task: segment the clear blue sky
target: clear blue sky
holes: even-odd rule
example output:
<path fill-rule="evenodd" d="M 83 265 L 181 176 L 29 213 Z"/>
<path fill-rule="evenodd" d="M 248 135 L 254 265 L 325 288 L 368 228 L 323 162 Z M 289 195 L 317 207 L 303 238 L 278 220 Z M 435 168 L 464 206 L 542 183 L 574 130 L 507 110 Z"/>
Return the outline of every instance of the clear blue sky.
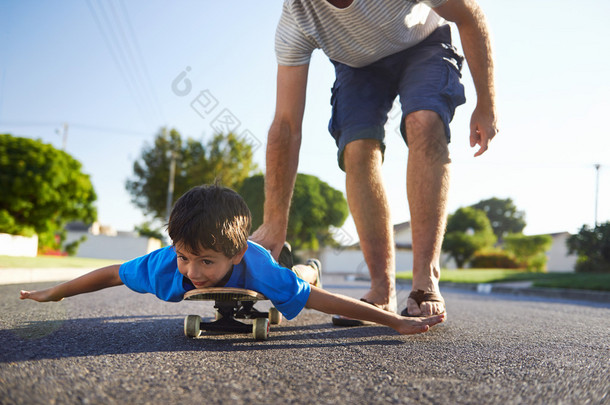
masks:
<path fill-rule="evenodd" d="M 238 134 L 246 130 L 262 143 L 254 158 L 264 170 L 264 141 L 274 110 L 276 65 L 273 47 L 275 26 L 280 14 L 281 2 L 155 1 L 99 0 L 67 0 L 59 2 L 20 0 L 0 0 L 0 132 L 41 139 L 61 149 L 63 122 L 68 124 L 67 151 L 81 161 L 97 192 L 99 222 L 126 231 L 145 220 L 142 213 L 132 205 L 124 185 L 143 146 L 151 141 L 161 126 L 174 127 L 184 135 L 203 140 L 213 135 L 212 120 L 225 109 L 239 120 Z M 570 1 L 548 0 L 503 2 L 480 0 L 492 29 L 495 52 L 500 132 L 485 155 L 475 159 L 468 143 L 468 123 L 476 99 L 467 66 L 464 71 L 468 102 L 458 110 L 453 122 L 451 147 L 453 166 L 449 211 L 492 197 L 511 198 L 526 215 L 526 234 L 571 231 L 594 221 L 595 164 L 600 162 L 598 221 L 610 221 L 610 132 L 606 123 L 610 104 L 610 63 L 605 30 L 610 2 L 599 0 Z M 312 59 L 299 171 L 315 175 L 344 192 L 344 174 L 336 167 L 336 148 L 326 129 L 330 114 L 329 99 L 333 78 L 332 66 L 319 50 Z M 405 193 L 407 148 L 394 130 L 399 123 L 394 118 L 389 121 L 384 172 L 395 224 L 409 219 Z M 192 91 L 181 97 L 172 91 L 172 81 L 187 68 Z M 200 101 L 216 100 L 201 117 L 190 105 L 205 91 Z M 343 229 L 355 238 L 353 223 L 349 218 Z"/>

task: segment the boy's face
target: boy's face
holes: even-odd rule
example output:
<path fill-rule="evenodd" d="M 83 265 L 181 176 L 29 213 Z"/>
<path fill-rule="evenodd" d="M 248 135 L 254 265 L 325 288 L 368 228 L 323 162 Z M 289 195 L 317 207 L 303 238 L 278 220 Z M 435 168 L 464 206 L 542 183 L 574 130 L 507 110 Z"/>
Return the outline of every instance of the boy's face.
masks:
<path fill-rule="evenodd" d="M 208 249 L 201 249 L 196 254 L 190 253 L 181 243 L 175 243 L 175 249 L 177 256 L 177 264 L 179 272 L 190 280 L 196 288 L 212 287 L 222 280 L 231 269 L 233 265 L 238 264 L 242 259 L 246 249 L 232 258 L 226 257 L 223 253 Z"/>

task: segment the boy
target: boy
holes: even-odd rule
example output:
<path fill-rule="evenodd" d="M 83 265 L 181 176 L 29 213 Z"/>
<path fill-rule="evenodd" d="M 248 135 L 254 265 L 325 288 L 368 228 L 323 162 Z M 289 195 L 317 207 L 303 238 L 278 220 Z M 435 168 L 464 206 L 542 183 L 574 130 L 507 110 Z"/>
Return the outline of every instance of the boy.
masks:
<path fill-rule="evenodd" d="M 406 318 L 345 296 L 336 295 L 319 288 L 319 267 L 314 260 L 311 265 L 297 265 L 293 270 L 280 266 L 264 248 L 248 239 L 251 226 L 251 214 L 244 200 L 235 191 L 216 185 L 195 187 L 179 198 L 172 210 L 168 225 L 168 233 L 173 242 L 172 246 L 160 249 L 120 265 L 114 265 L 102 268 L 70 281 L 41 291 L 21 291 L 20 298 L 40 301 L 58 301 L 66 297 L 124 284 L 134 291 L 142 293 L 152 293 L 162 300 L 174 302 L 182 300 L 184 293 L 192 289 L 219 286 L 247 288 L 264 294 L 287 319 L 293 319 L 305 306 L 330 314 L 337 314 L 390 326 L 402 334 L 411 334 L 425 332 L 432 326 L 444 320 L 444 314 L 425 318 Z"/>

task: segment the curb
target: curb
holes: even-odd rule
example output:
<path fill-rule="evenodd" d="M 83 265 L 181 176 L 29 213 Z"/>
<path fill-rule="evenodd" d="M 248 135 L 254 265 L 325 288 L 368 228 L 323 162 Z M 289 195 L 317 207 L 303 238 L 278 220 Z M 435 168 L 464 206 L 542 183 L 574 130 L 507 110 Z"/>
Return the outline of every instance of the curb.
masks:
<path fill-rule="evenodd" d="M 0 285 L 15 284 L 23 284 L 41 282 L 53 282 L 69 280 L 80 276 L 94 270 L 89 268 L 2 268 L 0 271 Z"/>
<path fill-rule="evenodd" d="M 604 303 L 610 303 L 610 292 L 587 290 L 553 288 L 533 287 L 529 287 L 523 288 L 499 285 L 479 284 L 476 289 L 478 293 L 489 294 L 493 293 L 532 297 L 540 297 L 556 299 L 561 299 L 585 301 Z"/>
<path fill-rule="evenodd" d="M 481 294 L 504 294 L 528 297 L 535 297 L 555 299 L 561 299 L 577 301 L 586 301 L 600 303 L 610 303 L 610 292 L 604 291 L 553 288 L 531 287 L 532 282 L 509 283 L 482 283 L 478 284 L 468 283 L 461 283 L 439 282 L 440 288 L 448 288 L 458 290 L 475 292 Z M 397 283 L 404 284 L 410 284 L 411 280 L 397 280 Z"/>

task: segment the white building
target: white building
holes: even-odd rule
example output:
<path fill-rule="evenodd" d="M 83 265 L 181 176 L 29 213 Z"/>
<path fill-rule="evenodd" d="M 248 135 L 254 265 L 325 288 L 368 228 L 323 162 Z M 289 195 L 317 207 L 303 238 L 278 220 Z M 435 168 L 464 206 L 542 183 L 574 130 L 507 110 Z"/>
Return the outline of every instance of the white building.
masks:
<path fill-rule="evenodd" d="M 560 233 L 556 233 L 550 234 L 553 240 L 551 247 L 546 253 L 547 259 L 547 270 L 550 272 L 574 272 L 575 265 L 577 261 L 577 255 L 571 254 L 573 255 L 568 254 L 568 249 L 566 243 L 567 239 L 571 236 L 569 232 L 562 232 Z"/>
<path fill-rule="evenodd" d="M 353 245 L 336 248 L 327 247 L 320 250 L 319 257 L 323 264 L 324 268 L 324 272 L 333 273 L 360 274 L 369 274 L 368 269 L 358 243 Z M 410 221 L 394 225 L 394 234 L 396 261 L 396 272 L 412 271 L 413 261 L 411 227 Z M 448 256 L 444 255 L 441 259 L 441 266 L 444 268 L 455 268 L 454 262 Z"/>
<path fill-rule="evenodd" d="M 363 274 L 368 274 L 368 269 L 358 243 L 352 245 L 335 248 L 324 247 L 318 255 L 323 264 L 325 272 L 330 273 Z M 568 255 L 566 240 L 571 234 L 564 232 L 549 235 L 553 238 L 552 246 L 546 254 L 548 259 L 547 264 L 548 271 L 557 272 L 573 272 L 577 257 L 576 255 Z M 412 271 L 413 264 L 412 241 L 411 226 L 410 221 L 394 225 L 394 235 L 396 258 L 396 272 Z M 441 259 L 441 267 L 447 269 L 455 269 L 457 264 L 446 254 L 442 254 Z"/>
<path fill-rule="evenodd" d="M 86 239 L 78 245 L 76 257 L 121 260 L 126 261 L 149 253 L 161 247 L 161 241 L 155 238 L 140 236 L 136 233 L 132 232 L 119 232 L 109 227 L 105 227 L 95 223 L 90 227 L 77 223 L 73 223 L 66 227 L 67 233 L 65 244 L 73 242 L 85 237 Z"/>

